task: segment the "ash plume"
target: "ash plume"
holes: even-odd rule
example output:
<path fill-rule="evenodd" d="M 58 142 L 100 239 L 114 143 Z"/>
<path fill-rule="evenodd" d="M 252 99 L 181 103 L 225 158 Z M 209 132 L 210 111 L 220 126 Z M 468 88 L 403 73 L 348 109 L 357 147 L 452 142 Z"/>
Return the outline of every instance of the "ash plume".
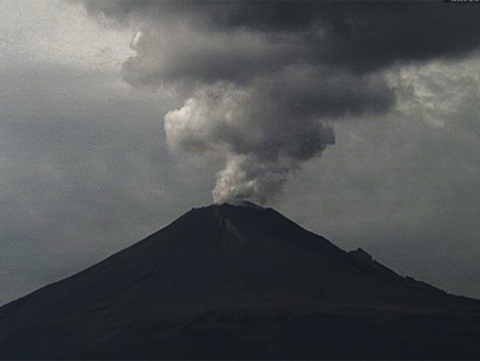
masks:
<path fill-rule="evenodd" d="M 265 204 L 281 193 L 283 185 L 306 162 L 321 155 L 324 150 L 335 143 L 333 123 L 346 117 L 385 113 L 391 109 L 395 101 L 394 91 L 387 86 L 383 71 L 398 64 L 442 58 L 453 59 L 478 49 L 480 34 L 471 31 L 479 16 L 478 8 L 456 7 L 452 17 L 453 8 L 437 2 L 311 2 L 273 1 L 254 2 L 136 1 L 131 0 L 101 1 L 85 0 L 84 4 L 89 13 L 115 19 L 122 23 L 134 23 L 139 30 L 132 39 L 132 47 L 138 53 L 123 64 L 123 76 L 131 85 L 150 88 L 173 87 L 184 97 L 182 106 L 167 113 L 163 119 L 169 148 L 177 154 L 222 154 L 226 165 L 218 174 L 213 194 L 216 202 L 246 199 Z"/>

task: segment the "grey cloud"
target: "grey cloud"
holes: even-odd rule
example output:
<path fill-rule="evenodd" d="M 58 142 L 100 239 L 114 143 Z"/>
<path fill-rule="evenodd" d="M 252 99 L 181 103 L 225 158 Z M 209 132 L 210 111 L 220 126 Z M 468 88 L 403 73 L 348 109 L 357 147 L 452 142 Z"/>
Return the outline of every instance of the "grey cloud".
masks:
<path fill-rule="evenodd" d="M 288 178 L 310 159 L 321 154 L 335 139 L 330 122 L 346 117 L 387 112 L 395 105 L 394 94 L 381 72 L 393 64 L 422 61 L 438 58 L 454 58 L 476 50 L 480 41 L 480 33 L 475 32 L 480 9 L 436 2 L 309 2 L 269 1 L 257 2 L 127 1 L 101 2 L 88 0 L 84 4 L 91 14 L 100 14 L 124 22 L 133 21 L 141 31 L 133 44 L 137 54 L 126 61 L 123 67 L 123 77 L 134 86 L 153 87 L 172 86 L 180 90 L 187 100 L 181 108 L 166 114 L 165 127 L 168 143 L 173 151 L 205 154 L 221 149 L 226 159 L 225 168 L 219 175 L 214 193 L 223 195 L 218 186 L 228 184 L 233 197 L 249 194 L 251 199 L 263 202 L 269 201 L 268 189 L 277 195 Z M 235 178 L 239 189 L 250 189 L 242 192 L 235 191 Z"/>
<path fill-rule="evenodd" d="M 257 35 L 269 35 L 264 45 L 270 46 L 279 41 L 284 45 L 281 50 L 300 62 L 335 65 L 358 71 L 371 71 L 401 61 L 420 61 L 441 57 L 456 57 L 477 49 L 480 42 L 480 35 L 477 30 L 480 10 L 477 6 L 462 5 L 432 1 L 356 1 L 326 2 L 304 1 L 300 2 L 280 1 L 197 2 L 193 1 L 134 1 L 130 0 L 104 1 L 86 0 L 86 7 L 93 13 L 102 13 L 108 17 L 125 20 L 133 17 L 142 18 L 144 24 L 155 22 L 192 24 L 212 34 L 219 33 L 228 34 L 244 31 Z M 273 54 L 258 55 L 257 60 L 266 59 L 274 60 L 272 66 L 278 63 L 282 52 L 278 51 Z M 210 53 L 213 63 L 217 54 Z M 230 50 L 236 45 L 231 43 Z M 221 73 L 220 79 L 225 79 Z M 202 77 L 201 67 L 199 72 Z"/>
<path fill-rule="evenodd" d="M 305 57 L 311 61 L 341 66 L 363 72 L 370 71 L 401 61 L 422 61 L 439 57 L 453 58 L 477 49 L 480 43 L 480 36 L 477 32 L 480 9 L 472 4 L 465 6 L 437 1 L 359 1 L 325 2 L 305 1 L 299 2 L 283 1 L 243 2 L 230 14 L 224 24 L 233 27 L 247 27 L 263 32 L 275 33 L 286 32 L 295 33 L 306 42 L 311 50 Z M 319 31 L 323 36 L 315 36 Z"/>
<path fill-rule="evenodd" d="M 156 87 L 164 83 L 189 82 L 215 83 L 220 80 L 244 84 L 259 74 L 273 73 L 282 63 L 289 64 L 295 56 L 297 45 L 286 46 L 279 41 L 269 42 L 267 36 L 246 31 L 222 32 L 201 31 L 197 32 L 183 24 L 168 26 L 160 24 L 149 24 L 142 27 L 143 34 L 136 47 L 137 55 L 124 63 L 123 72 L 125 79 L 135 85 Z"/>

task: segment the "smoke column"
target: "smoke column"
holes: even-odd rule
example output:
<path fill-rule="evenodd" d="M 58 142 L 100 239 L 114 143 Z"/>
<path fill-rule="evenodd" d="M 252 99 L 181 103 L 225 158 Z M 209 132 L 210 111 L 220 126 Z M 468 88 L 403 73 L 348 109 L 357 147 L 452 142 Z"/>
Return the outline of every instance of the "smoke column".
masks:
<path fill-rule="evenodd" d="M 221 153 L 225 158 L 225 168 L 217 174 L 217 181 L 213 192 L 214 202 L 228 202 L 248 199 L 262 204 L 279 195 L 289 176 L 301 167 L 302 163 L 320 154 L 328 146 L 334 144 L 334 135 L 332 127 L 324 124 L 314 117 L 297 117 L 293 114 L 287 114 L 284 107 L 276 105 L 277 100 L 258 86 L 248 89 L 240 89 L 230 84 L 217 84 L 197 93 L 195 97 L 188 99 L 182 108 L 167 113 L 165 117 L 165 129 L 169 148 L 175 152 L 201 154 L 212 152 Z"/>
<path fill-rule="evenodd" d="M 396 2 L 232 1 L 140 1 L 128 0 L 106 1 L 84 0 L 83 4 L 92 16 L 117 20 L 121 24 L 133 24 L 137 30 L 131 44 L 137 55 L 124 62 L 122 73 L 125 79 L 134 86 L 153 88 L 172 87 L 182 98 L 179 108 L 169 111 L 163 119 L 169 149 L 179 156 L 216 154 L 225 158 L 224 168 L 218 172 L 213 195 L 216 202 L 224 202 L 245 199 L 265 204 L 280 194 L 287 180 L 307 162 L 336 142 L 332 124 L 345 118 L 382 114 L 393 108 L 395 98 L 383 75 L 385 70 L 403 63 L 453 58 L 475 50 L 480 43 L 480 34 L 470 31 L 480 16 L 471 8 L 455 6 L 456 16 L 451 16 L 452 7 L 433 2 Z"/>

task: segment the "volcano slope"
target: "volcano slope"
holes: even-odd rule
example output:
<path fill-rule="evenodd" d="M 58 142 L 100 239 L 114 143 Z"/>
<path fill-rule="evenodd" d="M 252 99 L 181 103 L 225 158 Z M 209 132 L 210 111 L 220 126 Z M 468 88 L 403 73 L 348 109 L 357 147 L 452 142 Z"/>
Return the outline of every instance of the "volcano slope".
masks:
<path fill-rule="evenodd" d="M 0 358 L 5 359 L 480 359 L 480 301 L 454 296 L 409 277 L 405 278 L 378 263 L 362 250 L 347 253 L 320 236 L 307 231 L 275 211 L 245 204 L 240 206 L 222 204 L 191 210 L 163 229 L 140 242 L 69 278 L 50 285 L 0 308 Z"/>

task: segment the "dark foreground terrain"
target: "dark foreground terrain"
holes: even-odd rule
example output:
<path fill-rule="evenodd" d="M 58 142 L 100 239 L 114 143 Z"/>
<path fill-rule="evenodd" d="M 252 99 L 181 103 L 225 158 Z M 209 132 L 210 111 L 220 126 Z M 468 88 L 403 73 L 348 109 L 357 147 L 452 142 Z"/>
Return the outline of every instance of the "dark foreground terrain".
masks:
<path fill-rule="evenodd" d="M 411 278 L 405 278 L 376 262 L 365 251 L 344 252 L 325 239 L 303 229 L 275 211 L 249 205 L 235 206 L 226 204 L 194 209 L 150 237 L 71 277 L 42 289 L 0 308 L 0 358 L 5 359 L 480 359 L 480 301 L 454 296 Z"/>

